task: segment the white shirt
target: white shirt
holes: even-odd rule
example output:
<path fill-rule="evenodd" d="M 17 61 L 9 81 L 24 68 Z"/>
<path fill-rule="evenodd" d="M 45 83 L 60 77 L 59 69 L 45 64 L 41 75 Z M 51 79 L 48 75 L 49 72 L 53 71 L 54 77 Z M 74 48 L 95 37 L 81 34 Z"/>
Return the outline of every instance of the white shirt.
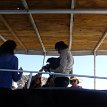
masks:
<path fill-rule="evenodd" d="M 74 61 L 73 57 L 71 53 L 68 49 L 63 49 L 65 50 L 61 50 L 60 53 L 60 66 L 54 70 L 51 71 L 57 73 L 62 73 L 69 74 L 69 73 L 72 69 L 74 62 Z"/>

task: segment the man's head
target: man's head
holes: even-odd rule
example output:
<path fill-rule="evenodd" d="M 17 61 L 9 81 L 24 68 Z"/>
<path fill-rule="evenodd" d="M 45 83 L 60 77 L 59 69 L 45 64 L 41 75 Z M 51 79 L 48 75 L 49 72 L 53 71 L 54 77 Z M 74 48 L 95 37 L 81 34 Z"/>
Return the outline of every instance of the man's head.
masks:
<path fill-rule="evenodd" d="M 55 44 L 55 48 L 59 53 L 61 49 L 62 50 L 63 50 L 68 48 L 68 44 L 67 46 L 63 41 L 60 41 Z"/>

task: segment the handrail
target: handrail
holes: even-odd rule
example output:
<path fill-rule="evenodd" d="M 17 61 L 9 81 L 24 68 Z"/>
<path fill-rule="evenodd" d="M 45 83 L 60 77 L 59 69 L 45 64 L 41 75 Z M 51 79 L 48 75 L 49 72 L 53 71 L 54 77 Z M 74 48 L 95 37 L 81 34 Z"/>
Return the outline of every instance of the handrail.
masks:
<path fill-rule="evenodd" d="M 33 73 L 47 74 L 57 75 L 68 76 L 73 76 L 82 77 L 95 78 L 103 79 L 107 79 L 107 77 L 95 76 L 85 75 L 71 74 L 57 73 L 50 72 L 46 72 L 32 71 L 22 70 L 18 70 L 4 69 L 0 69 L 0 71 L 4 71 L 17 72 L 15 71 L 20 72 Z"/>

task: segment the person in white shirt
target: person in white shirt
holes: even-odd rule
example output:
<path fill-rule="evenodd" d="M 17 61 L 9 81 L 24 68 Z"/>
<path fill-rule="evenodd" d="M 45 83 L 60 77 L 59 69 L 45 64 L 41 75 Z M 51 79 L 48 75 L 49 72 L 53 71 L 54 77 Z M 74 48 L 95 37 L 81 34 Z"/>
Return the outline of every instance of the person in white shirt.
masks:
<path fill-rule="evenodd" d="M 71 51 L 69 51 L 68 46 L 69 45 L 67 45 L 62 41 L 60 41 L 55 44 L 55 48 L 58 52 L 60 55 L 59 59 L 60 57 L 60 64 L 58 68 L 57 66 L 57 68 L 53 70 L 51 69 L 52 72 L 57 73 L 69 74 L 71 71 L 74 63 L 74 59 L 71 53 Z M 55 82 L 55 87 L 67 87 L 69 83 L 69 78 L 67 76 L 63 75 L 64 76 L 60 75 L 55 75 L 54 84 Z"/>

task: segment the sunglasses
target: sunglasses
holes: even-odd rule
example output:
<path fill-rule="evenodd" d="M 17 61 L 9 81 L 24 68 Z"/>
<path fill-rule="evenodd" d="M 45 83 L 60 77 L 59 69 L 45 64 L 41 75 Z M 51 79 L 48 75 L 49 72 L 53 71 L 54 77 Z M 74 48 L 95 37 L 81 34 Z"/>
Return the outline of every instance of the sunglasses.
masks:
<path fill-rule="evenodd" d="M 70 82 L 72 83 L 78 81 L 76 80 L 71 80 Z"/>

